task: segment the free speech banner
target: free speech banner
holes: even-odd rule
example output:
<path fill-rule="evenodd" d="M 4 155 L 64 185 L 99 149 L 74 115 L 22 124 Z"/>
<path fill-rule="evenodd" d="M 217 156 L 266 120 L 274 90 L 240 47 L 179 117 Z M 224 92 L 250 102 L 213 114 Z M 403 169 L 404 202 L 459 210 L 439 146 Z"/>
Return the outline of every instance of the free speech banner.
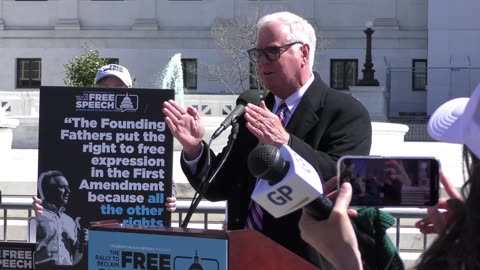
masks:
<path fill-rule="evenodd" d="M 86 227 L 90 221 L 115 219 L 130 224 L 170 226 L 171 220 L 170 212 L 165 211 L 165 198 L 172 194 L 172 174 L 173 138 L 164 120 L 162 109 L 162 102 L 174 98 L 174 90 L 122 88 L 116 89 L 63 87 L 40 87 L 40 106 L 38 170 L 39 174 L 52 170 L 62 171 L 68 181 L 71 192 L 65 212 L 73 218 L 81 217 L 81 223 Z"/>
<path fill-rule="evenodd" d="M 7 241 L 9 242 L 3 241 L 0 244 L 0 270 L 18 270 L 22 269 L 27 270 L 34 269 L 34 254 L 36 247 L 36 243 L 15 242 Z"/>
<path fill-rule="evenodd" d="M 155 234 L 92 230 L 90 233 L 92 237 L 89 247 L 89 253 L 88 270 L 99 270 L 106 269 L 110 270 L 125 269 L 135 270 L 141 269 L 175 270 L 198 269 L 221 270 L 228 269 L 228 261 L 227 257 L 228 243 L 226 239 L 219 239 Z"/>

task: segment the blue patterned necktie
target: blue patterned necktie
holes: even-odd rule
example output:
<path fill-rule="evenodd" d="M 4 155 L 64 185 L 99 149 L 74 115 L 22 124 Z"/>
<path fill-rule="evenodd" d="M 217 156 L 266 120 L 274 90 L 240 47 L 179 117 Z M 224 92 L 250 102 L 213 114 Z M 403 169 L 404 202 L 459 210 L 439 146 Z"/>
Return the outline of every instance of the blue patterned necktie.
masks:
<path fill-rule="evenodd" d="M 277 114 L 281 122 L 284 127 L 286 126 L 286 114 L 288 110 L 288 108 L 285 102 L 282 101 L 282 102 L 279 106 L 277 110 Z"/>
<path fill-rule="evenodd" d="M 261 208 L 255 201 L 251 200 L 249 214 L 247 218 L 247 222 L 245 226 L 245 229 L 249 229 L 253 230 L 262 231 L 263 211 Z"/>

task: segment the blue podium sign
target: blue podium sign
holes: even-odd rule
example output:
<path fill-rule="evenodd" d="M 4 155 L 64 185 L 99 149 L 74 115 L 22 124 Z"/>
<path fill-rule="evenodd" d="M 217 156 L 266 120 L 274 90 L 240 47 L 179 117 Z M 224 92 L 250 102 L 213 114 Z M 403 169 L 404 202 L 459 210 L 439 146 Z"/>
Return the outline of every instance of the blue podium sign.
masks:
<path fill-rule="evenodd" d="M 111 231 L 103 231 L 89 230 L 88 266 L 88 270 L 141 269 L 178 270 L 199 269 L 224 270 L 228 269 L 227 239 L 206 238 L 172 235 L 151 234 Z"/>

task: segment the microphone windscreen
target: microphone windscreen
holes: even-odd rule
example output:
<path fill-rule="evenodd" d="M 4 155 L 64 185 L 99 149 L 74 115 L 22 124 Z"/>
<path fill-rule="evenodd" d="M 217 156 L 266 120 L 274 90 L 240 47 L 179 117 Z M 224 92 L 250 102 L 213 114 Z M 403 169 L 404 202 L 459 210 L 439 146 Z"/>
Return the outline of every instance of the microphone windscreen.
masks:
<path fill-rule="evenodd" d="M 248 157 L 248 167 L 251 174 L 258 178 L 262 178 L 268 180 L 273 184 L 281 180 L 286 174 L 288 170 L 289 166 L 281 156 L 280 151 L 278 148 L 272 145 L 259 145 L 253 149 L 250 153 Z"/>
<path fill-rule="evenodd" d="M 249 103 L 253 104 L 258 106 L 260 102 L 260 96 L 258 91 L 256 90 L 247 90 L 243 92 L 242 92 L 236 101 L 236 105 L 237 105 L 241 104 L 246 106 Z"/>

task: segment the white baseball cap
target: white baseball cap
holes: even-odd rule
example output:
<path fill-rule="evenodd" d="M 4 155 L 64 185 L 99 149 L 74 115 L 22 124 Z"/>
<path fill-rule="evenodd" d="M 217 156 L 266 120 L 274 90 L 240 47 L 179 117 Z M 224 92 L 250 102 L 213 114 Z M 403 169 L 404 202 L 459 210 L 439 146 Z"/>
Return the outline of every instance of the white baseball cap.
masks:
<path fill-rule="evenodd" d="M 464 144 L 475 154 L 477 158 L 480 158 L 480 83 L 472 94 L 470 98 L 463 97 L 461 98 L 456 98 L 446 102 L 437 109 L 430 118 L 428 125 L 428 131 L 431 137 L 437 140 L 447 142 Z"/>
<path fill-rule="evenodd" d="M 102 79 L 108 76 L 114 76 L 120 79 L 128 88 L 132 88 L 132 79 L 128 70 L 128 69 L 122 66 L 115 64 L 108 64 L 98 69 L 95 80 L 95 84 L 96 84 Z"/>

